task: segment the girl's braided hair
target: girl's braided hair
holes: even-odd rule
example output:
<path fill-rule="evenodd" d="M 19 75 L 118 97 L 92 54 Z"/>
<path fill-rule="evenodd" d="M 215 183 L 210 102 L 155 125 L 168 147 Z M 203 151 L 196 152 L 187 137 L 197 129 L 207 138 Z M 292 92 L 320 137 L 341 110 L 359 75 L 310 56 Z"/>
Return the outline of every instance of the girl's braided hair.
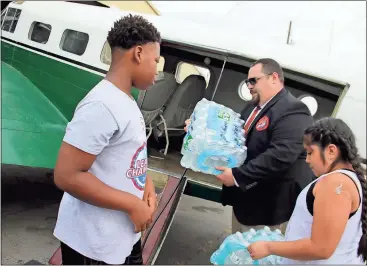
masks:
<path fill-rule="evenodd" d="M 334 161 L 330 168 L 331 169 L 340 161 L 351 163 L 356 172 L 362 188 L 363 193 L 362 204 L 362 213 L 361 217 L 362 229 L 362 236 L 359 243 L 358 256 L 362 256 L 363 260 L 367 261 L 367 186 L 365 176 L 366 172 L 361 165 L 361 160 L 356 145 L 354 134 L 345 122 L 339 119 L 328 117 L 327 118 L 323 118 L 315 122 L 312 126 L 305 130 L 305 137 L 309 137 L 310 144 L 317 144 L 320 148 L 325 149 L 330 144 L 336 145 L 340 151 L 340 155 L 338 159 Z M 325 159 L 322 152 L 321 156 L 324 161 Z"/>

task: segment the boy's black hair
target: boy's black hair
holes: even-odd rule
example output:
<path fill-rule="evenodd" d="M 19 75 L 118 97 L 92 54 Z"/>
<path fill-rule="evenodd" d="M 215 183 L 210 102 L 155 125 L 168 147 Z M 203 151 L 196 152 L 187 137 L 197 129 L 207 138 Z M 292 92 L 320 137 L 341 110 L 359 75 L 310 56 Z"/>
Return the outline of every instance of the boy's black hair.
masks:
<path fill-rule="evenodd" d="M 142 45 L 153 42 L 161 43 L 161 38 L 160 34 L 153 24 L 148 21 L 141 16 L 137 15 L 130 15 L 123 17 L 115 22 L 113 27 L 108 33 L 107 40 L 111 48 L 112 49 L 118 47 L 124 49 L 129 49 L 137 45 Z"/>
<path fill-rule="evenodd" d="M 365 171 L 361 165 L 361 159 L 358 153 L 355 138 L 353 133 L 346 123 L 340 119 L 329 117 L 323 118 L 317 121 L 305 131 L 305 136 L 310 137 L 310 142 L 319 146 L 323 150 L 330 144 L 334 144 L 339 148 L 340 156 L 330 167 L 330 170 L 336 163 L 341 161 L 351 163 L 358 176 L 363 192 L 363 197 L 361 201 L 362 207 L 361 221 L 362 225 L 362 231 L 363 233 L 359 243 L 358 254 L 360 257 L 360 254 L 365 262 L 367 259 L 367 191 L 367 186 L 365 178 Z M 325 159 L 322 153 L 322 160 L 326 160 Z"/>

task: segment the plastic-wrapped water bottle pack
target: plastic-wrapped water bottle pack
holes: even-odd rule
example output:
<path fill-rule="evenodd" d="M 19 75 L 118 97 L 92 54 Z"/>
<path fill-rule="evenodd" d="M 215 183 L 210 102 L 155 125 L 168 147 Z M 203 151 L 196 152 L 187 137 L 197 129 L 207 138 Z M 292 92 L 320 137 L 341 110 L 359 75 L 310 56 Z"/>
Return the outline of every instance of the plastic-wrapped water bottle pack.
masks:
<path fill-rule="evenodd" d="M 188 131 L 184 139 L 181 152 L 183 156 L 181 163 L 183 167 L 191 169 L 195 171 L 214 175 L 218 175 L 222 172 L 214 168 L 220 166 L 231 168 L 240 166 L 245 161 L 247 154 L 247 149 L 245 146 L 245 139 L 243 126 L 245 121 L 240 119 L 240 115 L 229 108 L 203 98 L 196 106 L 191 116 L 191 122 L 188 128 Z"/>
<path fill-rule="evenodd" d="M 222 265 L 245 264 L 252 264 L 256 265 L 261 264 L 281 264 L 282 258 L 278 256 L 273 255 L 263 258 L 259 260 L 252 260 L 247 248 L 250 244 L 259 241 L 284 241 L 284 237 L 279 229 L 271 231 L 269 227 L 265 227 L 257 231 L 253 229 L 243 233 L 238 232 L 227 237 L 220 246 L 218 250 L 213 253 L 210 259 L 211 263 L 215 265 Z"/>

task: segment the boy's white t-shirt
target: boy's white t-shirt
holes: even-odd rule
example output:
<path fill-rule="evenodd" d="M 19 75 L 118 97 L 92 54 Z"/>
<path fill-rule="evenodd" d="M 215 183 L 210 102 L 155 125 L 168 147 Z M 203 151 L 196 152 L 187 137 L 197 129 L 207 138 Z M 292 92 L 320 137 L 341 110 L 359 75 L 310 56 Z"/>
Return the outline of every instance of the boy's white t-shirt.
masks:
<path fill-rule="evenodd" d="M 143 199 L 146 178 L 147 164 L 146 130 L 144 120 L 140 110 L 133 99 L 106 80 L 101 80 L 86 96 L 78 105 L 75 111 L 73 119 L 68 123 L 63 141 L 68 143 L 86 152 L 97 156 L 89 171 L 104 183 L 116 189 L 133 194 Z M 134 232 L 134 226 L 128 215 L 121 211 L 100 208 L 77 199 L 65 192 L 61 201 L 54 236 L 79 253 L 90 258 L 110 264 L 123 264 L 127 256 L 131 253 L 133 245 L 140 239 L 141 235 Z"/>

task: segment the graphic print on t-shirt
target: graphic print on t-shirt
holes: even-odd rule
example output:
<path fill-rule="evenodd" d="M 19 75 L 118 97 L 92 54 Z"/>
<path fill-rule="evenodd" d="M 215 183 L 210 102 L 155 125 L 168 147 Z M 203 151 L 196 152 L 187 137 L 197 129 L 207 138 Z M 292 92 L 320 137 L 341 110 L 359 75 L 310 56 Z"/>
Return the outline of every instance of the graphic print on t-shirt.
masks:
<path fill-rule="evenodd" d="M 132 180 L 133 183 L 136 188 L 140 190 L 144 190 L 145 186 L 146 179 L 147 163 L 147 151 L 146 142 L 144 142 L 142 146 L 139 147 L 132 158 L 130 166 L 126 173 L 126 177 Z"/>

